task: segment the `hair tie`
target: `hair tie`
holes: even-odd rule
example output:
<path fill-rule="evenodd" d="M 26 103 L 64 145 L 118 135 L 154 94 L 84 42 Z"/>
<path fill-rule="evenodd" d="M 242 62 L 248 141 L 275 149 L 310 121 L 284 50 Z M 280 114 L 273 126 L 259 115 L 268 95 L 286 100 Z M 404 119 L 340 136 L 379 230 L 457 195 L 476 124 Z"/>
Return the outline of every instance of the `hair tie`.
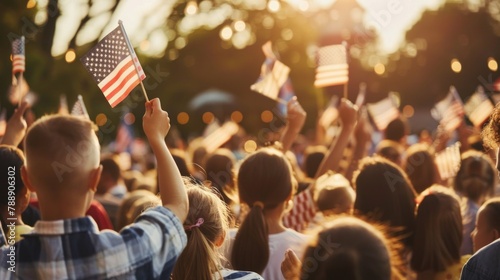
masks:
<path fill-rule="evenodd" d="M 255 201 L 253 204 L 253 207 L 258 207 L 262 209 L 262 210 L 264 209 L 264 205 L 263 202 L 259 201 Z"/>
<path fill-rule="evenodd" d="M 184 226 L 185 231 L 186 230 L 190 230 L 195 227 L 199 227 L 204 223 L 204 219 L 202 218 L 198 218 L 196 223 L 192 225 L 186 226 Z"/>

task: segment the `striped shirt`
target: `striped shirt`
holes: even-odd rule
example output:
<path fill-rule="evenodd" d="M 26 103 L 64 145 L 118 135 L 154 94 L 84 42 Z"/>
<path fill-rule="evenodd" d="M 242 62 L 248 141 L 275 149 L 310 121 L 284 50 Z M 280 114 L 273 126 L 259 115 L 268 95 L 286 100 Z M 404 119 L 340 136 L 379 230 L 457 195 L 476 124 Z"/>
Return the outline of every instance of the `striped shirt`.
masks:
<path fill-rule="evenodd" d="M 156 207 L 144 212 L 133 224 L 125 228 L 119 233 L 108 230 L 100 231 L 92 218 L 86 217 L 65 220 L 47 221 L 40 221 L 35 224 L 33 232 L 24 236 L 24 239 L 9 247 L 1 247 L 0 252 L 0 279 L 168 279 L 177 258 L 186 245 L 187 239 L 181 221 L 169 210 L 163 207 Z"/>

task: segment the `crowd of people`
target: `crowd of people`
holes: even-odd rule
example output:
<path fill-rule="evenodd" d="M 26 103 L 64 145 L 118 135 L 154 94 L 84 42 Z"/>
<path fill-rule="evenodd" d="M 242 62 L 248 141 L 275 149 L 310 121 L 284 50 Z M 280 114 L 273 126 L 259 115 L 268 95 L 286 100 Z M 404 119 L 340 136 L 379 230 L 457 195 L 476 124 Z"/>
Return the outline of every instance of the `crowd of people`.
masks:
<path fill-rule="evenodd" d="M 500 279 L 500 201 L 495 152 L 500 144 L 500 104 L 495 110 L 482 132 L 461 123 L 456 139 L 442 131 L 433 138 L 422 136 L 416 144 L 408 145 L 409 126 L 403 117 L 399 117 L 387 125 L 382 142 L 373 143 L 370 122 L 360 108 L 343 98 L 339 105 L 337 127 L 332 138 L 318 125 L 318 133 L 311 139 L 300 135 L 307 115 L 295 97 L 287 103 L 287 123 L 273 134 L 277 141 L 253 152 L 243 152 L 241 139 L 232 139 L 214 151 L 207 150 L 198 138 L 182 146 L 165 140 L 170 128 L 170 119 L 157 98 L 146 102 L 142 125 L 154 158 L 153 162 L 133 158 L 126 164 L 119 155 L 103 153 L 95 133 L 95 125 L 85 117 L 58 114 L 41 117 L 28 128 L 23 116 L 28 104 L 22 103 L 10 119 L 0 145 L 0 216 L 6 244 L 0 250 L 0 279 L 272 279 Z M 448 178 L 441 177 L 435 155 L 454 141 L 461 142 L 461 159 L 455 175 Z M 476 145 L 471 139 L 480 139 L 481 132 L 484 145 Z"/>

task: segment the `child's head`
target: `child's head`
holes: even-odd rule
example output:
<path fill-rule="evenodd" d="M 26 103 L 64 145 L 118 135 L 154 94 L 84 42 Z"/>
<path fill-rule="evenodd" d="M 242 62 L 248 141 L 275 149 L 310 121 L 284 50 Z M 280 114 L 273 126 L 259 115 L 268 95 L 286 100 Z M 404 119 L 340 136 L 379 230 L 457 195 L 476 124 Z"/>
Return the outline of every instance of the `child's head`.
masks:
<path fill-rule="evenodd" d="M 224 203 L 215 192 L 202 186 L 194 185 L 188 183 L 187 191 L 190 207 L 184 226 L 188 239 L 186 247 L 178 258 L 173 271 L 173 278 L 177 280 L 202 279 L 214 279 L 212 274 L 221 268 L 220 257 L 217 248 L 222 245 L 229 225 L 229 213 L 227 208 Z"/>
<path fill-rule="evenodd" d="M 97 189 L 97 194 L 103 194 L 107 192 L 118 184 L 121 179 L 122 175 L 121 176 L 122 171 L 120 166 L 118 163 L 118 158 L 115 156 L 110 156 L 101 159 L 100 163 L 103 168 L 100 180 Z"/>
<path fill-rule="evenodd" d="M 376 150 L 376 154 L 398 165 L 402 165 L 402 156 L 404 151 L 403 150 L 401 145 L 391 140 L 383 140 L 377 145 Z"/>
<path fill-rule="evenodd" d="M 332 214 L 350 214 L 352 213 L 355 197 L 355 193 L 347 179 L 339 173 L 333 174 L 329 172 L 319 177 L 316 181 L 315 194 L 315 199 L 318 210 L 327 215 Z"/>
<path fill-rule="evenodd" d="M 496 182 L 494 165 L 487 155 L 477 151 L 469 151 L 462 154 L 461 165 L 455 178 L 454 185 L 456 191 L 462 195 L 480 204 L 482 203 L 483 199 L 487 198 L 493 194 L 494 187 Z"/>
<path fill-rule="evenodd" d="M 406 157 L 403 168 L 410 180 L 416 192 L 420 193 L 437 182 L 439 176 L 437 167 L 434 161 L 434 157 L 433 153 L 429 151 L 430 147 L 426 144 L 415 144 L 408 148 Z"/>
<path fill-rule="evenodd" d="M 6 145 L 0 145 L 0 170 L 3 170 L 0 174 L 0 185 L 2 189 L 0 192 L 0 209 L 4 209 L 8 207 L 10 201 L 15 203 L 15 207 L 13 207 L 19 215 L 21 213 L 28 207 L 30 192 L 25 186 L 21 178 L 21 168 L 24 163 L 24 157 L 23 152 L 14 146 Z M 8 200 L 11 198 L 15 198 L 15 201 Z M 11 191 L 13 195 L 10 194 Z"/>
<path fill-rule="evenodd" d="M 413 251 L 411 262 L 412 269 L 417 272 L 431 271 L 438 272 L 443 271 L 449 266 L 460 261 L 460 248 L 462 240 L 462 220 L 459 199 L 450 189 L 438 185 L 434 185 L 422 193 L 417 200 L 419 204 L 417 208 L 416 223 L 416 228 L 414 236 Z"/>
<path fill-rule="evenodd" d="M 471 234 L 473 240 L 474 252 L 475 252 L 497 239 L 500 238 L 500 198 L 496 197 L 488 200 L 482 205 L 477 214 L 475 230 Z"/>
<path fill-rule="evenodd" d="M 207 179 L 211 182 L 212 186 L 216 188 L 219 192 L 227 205 L 231 205 L 233 201 L 233 198 L 236 192 L 234 188 L 234 178 L 233 169 L 236 162 L 236 158 L 230 150 L 224 148 L 220 148 L 213 153 L 207 156 L 205 163 L 205 170 L 207 174 Z"/>
<path fill-rule="evenodd" d="M 386 223 L 394 229 L 407 247 L 411 247 L 415 218 L 414 214 L 415 206 L 415 193 L 411 184 L 405 173 L 398 166 L 386 159 L 379 157 L 367 157 L 362 160 L 358 171 L 354 175 L 353 180 L 356 192 L 356 198 L 354 206 L 355 213 L 373 219 L 382 223 Z"/>
<path fill-rule="evenodd" d="M 306 250 L 302 262 L 301 279 L 314 279 L 318 280 L 329 279 L 350 279 L 359 280 L 363 279 L 384 280 L 394 279 L 399 265 L 399 261 L 391 248 L 393 246 L 380 230 L 369 224 L 359 219 L 352 217 L 340 217 L 333 220 L 327 227 L 319 233 L 313 243 Z"/>
<path fill-rule="evenodd" d="M 24 183 L 29 187 L 33 187 L 40 200 L 41 208 L 43 203 L 57 203 L 63 199 L 68 204 L 75 202 L 84 203 L 90 205 L 91 199 L 99 180 L 101 169 L 99 162 L 100 157 L 99 152 L 100 147 L 94 131 L 95 125 L 90 121 L 80 117 L 57 115 L 43 116 L 33 124 L 27 132 L 24 142 L 26 159 L 22 174 Z"/>
<path fill-rule="evenodd" d="M 318 146 L 311 146 L 306 148 L 304 154 L 303 169 L 305 173 L 308 178 L 314 178 L 321 163 L 325 156 L 327 152 L 328 151 L 326 147 L 321 145 L 316 145 Z"/>
<path fill-rule="evenodd" d="M 284 213 L 286 201 L 291 199 L 294 187 L 294 183 L 290 164 L 283 153 L 273 148 L 264 148 L 250 155 L 242 162 L 237 175 L 237 182 L 240 200 L 243 203 L 249 206 L 250 210 L 239 229 L 234 242 L 231 262 L 234 268 L 262 273 L 267 264 L 269 258 L 268 235 L 268 229 L 266 221 L 265 214 L 271 211 L 281 211 L 281 215 Z"/>

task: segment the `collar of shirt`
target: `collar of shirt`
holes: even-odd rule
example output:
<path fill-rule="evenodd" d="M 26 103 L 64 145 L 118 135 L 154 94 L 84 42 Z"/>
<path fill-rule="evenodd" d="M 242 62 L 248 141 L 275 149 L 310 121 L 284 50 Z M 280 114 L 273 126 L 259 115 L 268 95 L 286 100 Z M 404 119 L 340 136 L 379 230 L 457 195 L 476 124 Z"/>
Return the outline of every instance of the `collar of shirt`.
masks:
<path fill-rule="evenodd" d="M 80 218 L 70 219 L 50 221 L 45 221 L 41 220 L 37 222 L 34 226 L 34 230 L 29 235 L 57 235 L 74 233 L 83 232 L 89 232 L 98 233 L 99 231 L 98 226 L 92 218 L 88 217 L 82 217 Z"/>

